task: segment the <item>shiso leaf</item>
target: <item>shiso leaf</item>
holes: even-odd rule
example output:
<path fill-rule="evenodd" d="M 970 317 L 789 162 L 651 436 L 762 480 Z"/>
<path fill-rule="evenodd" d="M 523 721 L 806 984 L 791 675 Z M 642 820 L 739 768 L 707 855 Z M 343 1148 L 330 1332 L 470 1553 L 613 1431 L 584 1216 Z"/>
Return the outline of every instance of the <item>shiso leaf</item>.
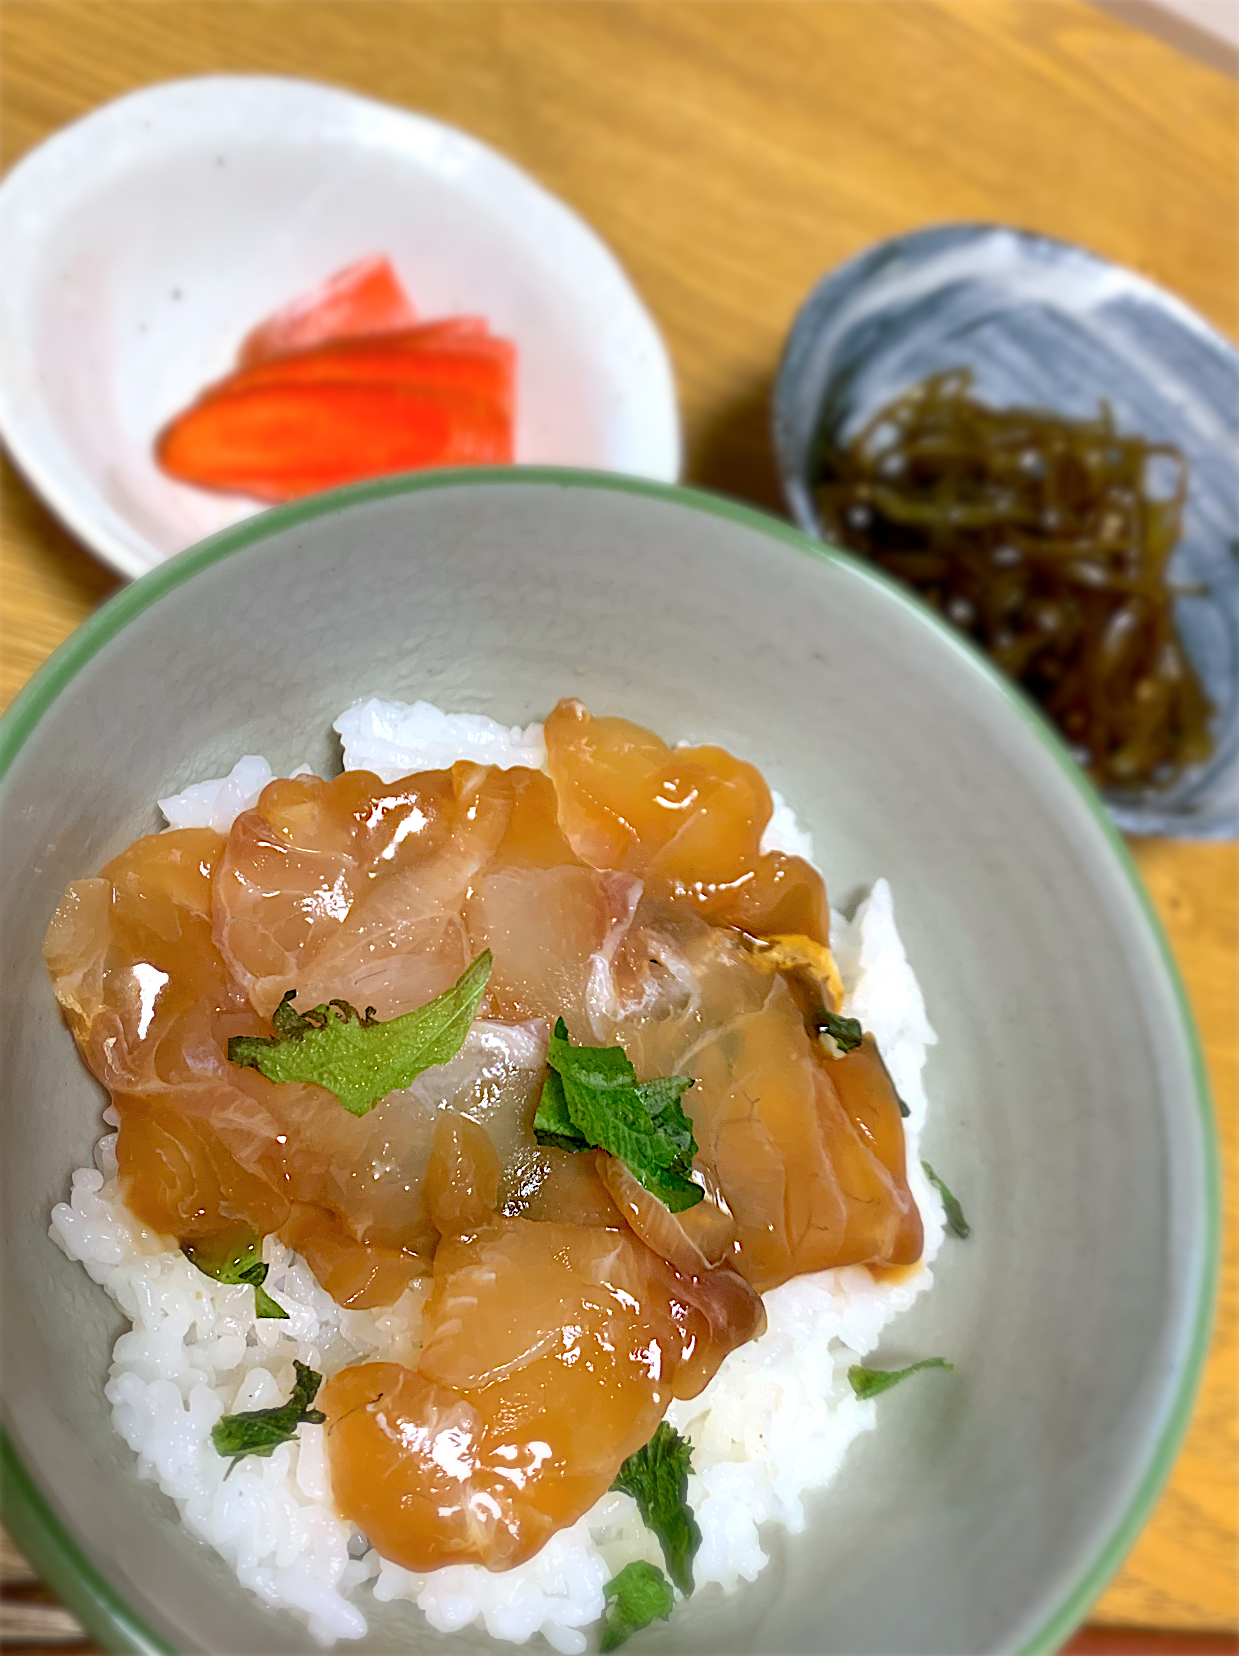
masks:
<path fill-rule="evenodd" d="M 937 1368 L 954 1372 L 954 1365 L 944 1358 L 934 1357 L 919 1361 L 900 1370 L 882 1370 L 853 1365 L 848 1370 L 848 1378 L 857 1399 L 865 1400 L 881 1394 L 912 1374 L 924 1369 Z"/>
<path fill-rule="evenodd" d="M 299 1424 L 323 1424 L 326 1419 L 325 1413 L 310 1407 L 322 1383 L 322 1376 L 305 1364 L 295 1360 L 296 1381 L 288 1402 L 279 1406 L 222 1416 L 212 1429 L 212 1444 L 221 1456 L 231 1458 L 234 1464 L 246 1455 L 269 1459 L 279 1445 L 294 1440 Z"/>
<path fill-rule="evenodd" d="M 630 1563 L 607 1583 L 603 1590 L 606 1603 L 600 1649 L 604 1656 L 656 1619 L 668 1620 L 674 1604 L 674 1594 L 662 1571 L 645 1561 L 635 1561 Z"/>
<path fill-rule="evenodd" d="M 274 1082 L 312 1082 L 333 1093 L 350 1113 L 362 1117 L 388 1094 L 407 1086 L 425 1069 L 444 1063 L 458 1052 L 477 1013 L 492 968 L 492 955 L 488 949 L 478 956 L 449 990 L 419 1009 L 387 1021 L 376 1020 L 370 1007 L 363 1017 L 346 1001 L 336 1000 L 301 1014 L 290 1004 L 297 991 L 290 991 L 273 1015 L 274 1037 L 232 1037 L 227 1044 L 230 1062 L 254 1068 Z"/>
<path fill-rule="evenodd" d="M 263 1288 L 269 1269 L 260 1256 L 261 1240 L 256 1233 L 234 1233 L 231 1237 L 223 1239 L 223 1247 L 212 1247 L 212 1238 L 196 1244 L 183 1244 L 182 1252 L 203 1273 L 224 1284 L 253 1286 L 254 1290 L 256 1315 L 260 1318 L 288 1319 L 288 1313 Z"/>
<path fill-rule="evenodd" d="M 844 1017 L 829 1010 L 823 1006 L 816 1015 L 819 1033 L 828 1036 L 836 1049 L 835 1056 L 844 1056 L 862 1044 L 863 1028 L 860 1020 Z"/>
<path fill-rule="evenodd" d="M 930 1183 L 934 1186 L 943 1202 L 947 1226 L 951 1233 L 960 1239 L 967 1239 L 971 1233 L 971 1227 L 964 1214 L 960 1203 L 945 1183 L 928 1162 L 923 1160 L 922 1167 Z"/>
<path fill-rule="evenodd" d="M 694 1083 L 691 1077 L 677 1076 L 637 1082 L 634 1069 L 621 1047 L 574 1046 L 561 1017 L 549 1042 L 549 1070 L 533 1123 L 538 1143 L 576 1151 L 599 1147 L 625 1163 L 641 1184 L 673 1211 L 682 1211 L 703 1200 L 704 1190 L 691 1181 L 692 1161 L 698 1147 L 679 1100 Z"/>
<path fill-rule="evenodd" d="M 659 1540 L 670 1578 L 686 1597 L 693 1592 L 693 1561 L 703 1538 L 687 1497 L 687 1482 L 691 1468 L 692 1446 L 663 1420 L 648 1443 L 625 1460 L 611 1487 L 635 1498 L 643 1521 Z"/>
<path fill-rule="evenodd" d="M 845 1057 L 862 1044 L 864 1037 L 863 1027 L 860 1020 L 843 1017 L 828 1010 L 823 1006 L 815 1015 L 819 1039 L 833 1058 Z M 911 1115 L 910 1108 L 896 1091 L 895 1097 L 901 1115 L 905 1120 Z"/>
<path fill-rule="evenodd" d="M 555 1070 L 549 1068 L 534 1120 L 535 1137 L 540 1145 L 554 1147 L 573 1152 L 581 1152 L 591 1148 L 588 1140 L 574 1127 L 569 1112 L 561 1078 Z"/>
<path fill-rule="evenodd" d="M 257 1318 L 276 1318 L 288 1320 L 289 1313 L 281 1307 L 261 1285 L 255 1284 L 255 1310 Z"/>

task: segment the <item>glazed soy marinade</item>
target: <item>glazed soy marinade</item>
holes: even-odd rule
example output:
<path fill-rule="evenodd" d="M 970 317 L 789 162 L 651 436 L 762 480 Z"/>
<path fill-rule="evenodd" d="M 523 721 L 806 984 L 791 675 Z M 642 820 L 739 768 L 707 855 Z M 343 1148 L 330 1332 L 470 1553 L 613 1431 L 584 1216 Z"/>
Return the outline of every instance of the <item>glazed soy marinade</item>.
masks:
<path fill-rule="evenodd" d="M 671 1400 L 698 1395 L 726 1355 L 765 1327 L 761 1293 L 798 1274 L 845 1264 L 897 1267 L 921 1256 L 921 1219 L 907 1186 L 900 1104 L 871 1039 L 823 1036 L 838 1003 L 822 879 L 804 860 L 760 849 L 772 802 L 760 773 L 715 747 L 671 749 L 648 730 L 562 701 L 546 722 L 547 773 L 460 765 L 383 784 L 370 773 L 274 781 L 227 834 L 187 828 L 144 838 L 65 894 L 48 933 L 45 958 L 86 1063 L 109 1091 L 119 1116 L 118 1173 L 129 1208 L 207 1268 L 260 1272 L 260 1239 L 271 1232 L 302 1253 L 320 1282 L 342 1306 L 385 1307 L 411 1288 L 425 1300 L 416 1364 L 360 1363 L 329 1378 L 314 1401 L 326 1419 L 335 1503 L 390 1560 L 421 1572 L 455 1561 L 512 1567 L 589 1509 L 652 1434 Z M 360 1030 L 442 1004 L 484 962 L 475 1016 L 454 1055 L 363 1106 L 313 1080 L 275 1080 L 259 1066 L 284 1029 L 355 1020 Z M 691 1128 L 691 1148 L 660 1169 L 605 1148 L 606 1124 L 591 1139 L 547 1130 L 547 1098 L 598 1063 L 626 1066 L 629 1092 Z"/>

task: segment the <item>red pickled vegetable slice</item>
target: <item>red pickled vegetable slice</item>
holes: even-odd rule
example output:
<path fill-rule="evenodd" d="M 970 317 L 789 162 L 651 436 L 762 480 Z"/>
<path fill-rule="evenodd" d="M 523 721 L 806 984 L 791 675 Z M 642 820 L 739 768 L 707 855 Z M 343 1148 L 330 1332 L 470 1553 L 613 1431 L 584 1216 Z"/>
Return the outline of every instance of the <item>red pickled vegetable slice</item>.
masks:
<path fill-rule="evenodd" d="M 409 328 L 417 322 L 417 315 L 386 255 L 371 255 L 333 274 L 317 287 L 280 308 L 246 335 L 237 358 L 243 367 L 339 338 L 369 336 Z"/>
<path fill-rule="evenodd" d="M 489 399 L 511 414 L 514 397 L 515 350 L 510 342 L 479 332 L 456 330 L 435 325 L 369 340 L 337 342 L 244 368 L 202 393 L 207 399 L 267 385 L 348 382 L 359 384 L 403 384 L 412 389 L 444 389 Z"/>
<path fill-rule="evenodd" d="M 174 420 L 157 439 L 156 456 L 161 466 L 174 477 L 204 487 L 248 495 L 271 502 L 287 500 L 350 481 L 424 467 L 511 462 L 512 424 L 509 412 L 494 400 L 434 389 L 336 382 L 312 384 L 272 384 L 208 397 Z"/>

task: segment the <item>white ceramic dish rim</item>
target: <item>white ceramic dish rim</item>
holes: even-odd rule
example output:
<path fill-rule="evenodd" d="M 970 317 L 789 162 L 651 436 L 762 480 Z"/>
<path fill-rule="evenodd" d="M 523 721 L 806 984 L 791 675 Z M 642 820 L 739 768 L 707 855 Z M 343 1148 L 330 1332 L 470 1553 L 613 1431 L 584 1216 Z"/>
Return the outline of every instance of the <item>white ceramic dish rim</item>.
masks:
<path fill-rule="evenodd" d="M 1040 1631 L 1020 1648 L 1017 1656 L 1055 1656 L 1135 1542 L 1166 1481 L 1187 1428 L 1209 1344 L 1218 1277 L 1221 1222 L 1220 1166 L 1210 1091 L 1200 1042 L 1177 965 L 1134 863 L 1097 796 L 1045 718 L 1003 679 L 975 647 L 870 565 L 751 508 L 696 490 L 595 471 L 533 466 L 478 468 L 408 474 L 330 491 L 250 518 L 176 555 L 116 595 L 66 641 L 32 679 L 0 721 L 0 782 L 42 718 L 71 680 L 134 619 L 168 592 L 236 552 L 307 521 L 358 503 L 408 493 L 463 486 L 542 485 L 634 493 L 738 523 L 799 554 L 847 567 L 927 626 L 1033 730 L 1067 775 L 1126 876 L 1129 892 L 1156 945 L 1179 1015 L 1191 1062 L 1200 1133 L 1206 1203 L 1199 1222 L 1195 1300 L 1179 1364 L 1165 1388 L 1174 1394 L 1160 1413 L 1157 1433 L 1142 1445 L 1143 1473 L 1123 1517 L 1078 1570 L 1074 1583 Z M 175 1649 L 141 1620 L 67 1534 L 0 1426 L 0 1490 L 7 1522 L 38 1571 L 106 1649 L 146 1656 L 179 1656 Z"/>
<path fill-rule="evenodd" d="M 0 246 L 14 233 L 5 226 L 47 184 L 88 164 L 98 142 L 122 141 L 126 123 L 145 108 L 156 109 L 192 90 L 204 96 L 209 89 L 225 94 L 239 87 L 249 96 L 271 86 L 300 99 L 322 98 L 326 109 L 366 118 L 396 146 L 417 157 L 446 149 L 462 164 L 485 168 L 500 190 L 520 202 L 522 213 L 536 219 L 546 240 L 570 238 L 593 286 L 609 293 L 609 304 L 639 342 L 647 366 L 640 374 L 642 413 L 632 419 L 643 425 L 653 458 L 642 475 L 673 483 L 680 476 L 682 441 L 673 372 L 665 343 L 646 306 L 616 256 L 586 220 L 503 154 L 462 130 L 428 116 L 332 85 L 287 76 L 218 74 L 168 80 L 112 99 L 50 136 L 20 159 L 0 182 Z M 59 435 L 53 410 L 32 387 L 38 382 L 37 366 L 0 303 L 0 359 L 10 367 L 0 378 L 0 440 L 28 482 L 71 532 L 109 566 L 127 578 L 139 578 L 168 560 L 105 499 Z"/>

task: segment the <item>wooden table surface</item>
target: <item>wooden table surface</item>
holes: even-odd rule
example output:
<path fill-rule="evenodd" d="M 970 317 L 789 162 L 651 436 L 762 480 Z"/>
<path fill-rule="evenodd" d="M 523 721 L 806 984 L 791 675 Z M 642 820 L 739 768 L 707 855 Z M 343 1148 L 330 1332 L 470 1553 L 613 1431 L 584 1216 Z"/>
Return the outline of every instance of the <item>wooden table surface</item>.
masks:
<path fill-rule="evenodd" d="M 821 273 L 880 237 L 937 219 L 1002 220 L 1079 241 L 1168 285 L 1233 337 L 1239 330 L 1237 84 L 1079 0 L 656 0 L 446 0 L 6 0 L 0 15 L 0 140 L 5 166 L 57 128 L 109 98 L 156 80 L 211 71 L 269 71 L 335 82 L 456 123 L 506 153 L 587 217 L 623 261 L 663 331 L 674 359 L 686 431 L 687 479 L 780 510 L 766 427 L 771 376 L 796 305 Z M 1154 1518 L 1093 1615 L 1101 1623 L 1233 1633 L 1238 1626 L 1239 1314 L 1236 1251 L 1237 848 L 1147 840 L 1133 848 L 1182 968 L 1205 1043 L 1228 1171 L 1229 1251 L 1213 1349 L 1188 1441 Z M 6 469 L 3 492 L 0 687 L 5 699 L 116 584 Z"/>

